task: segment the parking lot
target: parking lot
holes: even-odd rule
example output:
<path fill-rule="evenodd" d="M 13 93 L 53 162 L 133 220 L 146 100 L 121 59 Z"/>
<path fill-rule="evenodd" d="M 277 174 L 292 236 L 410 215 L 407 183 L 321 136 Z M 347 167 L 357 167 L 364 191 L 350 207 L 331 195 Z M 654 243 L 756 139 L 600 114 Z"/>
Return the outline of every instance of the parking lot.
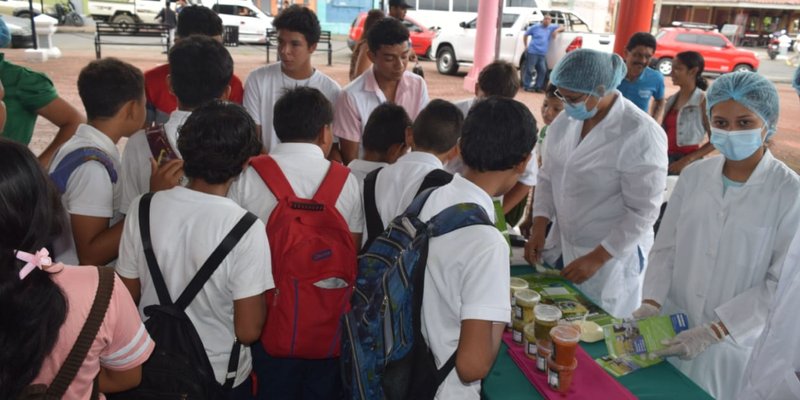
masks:
<path fill-rule="evenodd" d="M 37 64 L 26 62 L 23 50 L 9 49 L 4 50 L 7 60 L 44 72 L 53 80 L 61 96 L 81 109 L 80 101 L 75 83 L 80 69 L 95 57 L 92 33 L 73 29 L 68 29 L 55 35 L 54 41 L 63 53 L 62 58 Z M 781 116 L 772 147 L 774 153 L 794 169 L 800 172 L 800 101 L 790 84 L 794 69 L 786 65 L 784 60 L 769 60 L 763 50 L 755 49 L 761 61 L 760 73 L 775 82 L 781 97 Z M 437 73 L 434 62 L 427 60 L 421 60 L 431 98 L 455 100 L 472 96 L 469 92 L 463 89 L 463 77 L 467 70 L 463 68 L 458 76 L 447 76 Z M 103 46 L 103 57 L 117 57 L 129 62 L 144 70 L 166 62 L 166 55 L 162 54 L 163 48 L 150 46 Z M 326 66 L 327 59 L 322 44 L 314 57 L 314 65 L 343 86 L 347 84 L 350 53 L 343 36 L 335 36 L 333 42 L 333 66 Z M 235 73 L 244 80 L 251 71 L 266 64 L 265 46 L 245 45 L 229 48 L 235 62 Z M 57 131 L 49 122 L 40 118 L 31 146 L 35 153 L 41 152 Z M 543 94 L 520 92 L 516 98 L 529 106 L 539 121 Z M 667 78 L 667 95 L 677 90 Z M 271 59 L 275 60 L 273 52 Z"/>

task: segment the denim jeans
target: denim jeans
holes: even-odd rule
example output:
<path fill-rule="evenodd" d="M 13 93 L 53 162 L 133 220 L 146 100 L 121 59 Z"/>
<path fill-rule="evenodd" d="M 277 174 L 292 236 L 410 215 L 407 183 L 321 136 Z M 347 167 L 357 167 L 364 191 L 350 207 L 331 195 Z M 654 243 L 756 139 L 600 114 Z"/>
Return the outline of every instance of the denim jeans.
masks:
<path fill-rule="evenodd" d="M 523 75 L 523 88 L 528 89 L 537 89 L 544 90 L 544 84 L 547 71 L 546 59 L 545 55 L 526 53 L 525 73 Z M 537 75 L 535 85 L 532 86 L 531 77 L 530 77 L 535 68 Z"/>

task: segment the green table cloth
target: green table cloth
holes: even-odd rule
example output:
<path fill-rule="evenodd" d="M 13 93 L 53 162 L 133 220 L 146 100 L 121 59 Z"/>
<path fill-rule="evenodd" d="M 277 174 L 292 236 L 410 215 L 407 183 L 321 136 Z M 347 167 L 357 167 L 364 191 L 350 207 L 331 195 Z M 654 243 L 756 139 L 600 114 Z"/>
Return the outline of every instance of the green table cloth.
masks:
<path fill-rule="evenodd" d="M 677 399 L 688 400 L 713 398 L 668 362 L 664 362 L 657 365 L 639 370 L 617 379 L 639 399 Z M 502 344 L 495 363 L 489 374 L 484 380 L 482 386 L 483 398 L 489 400 L 521 400 L 544 399 L 522 373 L 508 354 L 506 345 Z M 605 343 L 601 341 L 593 344 L 581 343 L 582 348 L 594 359 L 608 354 Z M 520 275 L 532 273 L 532 267 L 518 265 L 511 268 L 511 275 Z"/>

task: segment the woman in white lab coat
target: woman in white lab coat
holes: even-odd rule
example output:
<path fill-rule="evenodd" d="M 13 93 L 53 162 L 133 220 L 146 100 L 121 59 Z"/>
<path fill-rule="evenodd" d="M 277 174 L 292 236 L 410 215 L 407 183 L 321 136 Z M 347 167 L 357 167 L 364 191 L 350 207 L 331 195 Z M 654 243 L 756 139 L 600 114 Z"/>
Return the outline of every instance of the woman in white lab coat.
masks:
<path fill-rule="evenodd" d="M 746 368 L 741 390 L 737 395 L 738 400 L 775 400 L 800 399 L 800 333 L 800 319 L 797 314 L 800 307 L 800 235 L 796 235 L 787 255 L 779 282 L 774 301 L 771 306 L 764 330 L 755 346 Z"/>
<path fill-rule="evenodd" d="M 779 111 L 778 95 L 774 85 L 758 74 L 748 72 L 723 75 L 715 81 L 706 97 L 712 134 L 711 142 L 722 155 L 693 164 L 684 170 L 670 199 L 652 252 L 643 290 L 644 304 L 632 314 L 637 318 L 660 314 L 687 313 L 690 328 L 666 343 L 656 354 L 668 357 L 673 364 L 713 396 L 722 399 L 734 399 L 755 341 L 762 330 L 789 246 L 800 221 L 800 178 L 770 153 L 764 143 L 775 132 Z"/>
<path fill-rule="evenodd" d="M 548 129 L 548 145 L 544 156 L 548 161 L 539 172 L 533 212 L 534 220 L 531 237 L 526 247 L 526 258 L 530 263 L 539 262 L 544 244 L 546 224 L 555 217 L 560 228 L 564 268 L 561 275 L 575 283 L 591 299 L 612 315 L 627 316 L 640 304 L 643 274 L 646 267 L 646 257 L 653 242 L 653 225 L 658 216 L 664 191 L 667 172 L 667 141 L 663 130 L 652 118 L 626 99 L 615 89 L 626 72 L 624 61 L 616 55 L 583 49 L 568 53 L 551 72 L 551 79 L 565 108 Z"/>

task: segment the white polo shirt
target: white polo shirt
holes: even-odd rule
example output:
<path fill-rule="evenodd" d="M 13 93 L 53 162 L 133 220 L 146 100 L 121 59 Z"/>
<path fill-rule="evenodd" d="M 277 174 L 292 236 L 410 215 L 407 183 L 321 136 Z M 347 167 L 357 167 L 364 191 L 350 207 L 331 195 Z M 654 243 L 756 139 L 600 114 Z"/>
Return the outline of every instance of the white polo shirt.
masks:
<path fill-rule="evenodd" d="M 464 117 L 466 117 L 470 109 L 476 100 L 478 98 L 472 97 L 474 98 L 470 98 L 457 101 L 453 103 L 455 106 L 459 108 L 462 112 Z"/>
<path fill-rule="evenodd" d="M 284 74 L 281 69 L 281 63 L 277 62 L 257 69 L 251 72 L 246 81 L 244 89 L 244 100 L 243 104 L 257 124 L 261 126 L 262 134 L 262 142 L 268 154 L 280 141 L 275 132 L 273 124 L 273 109 L 276 102 L 286 90 L 303 86 L 317 88 L 334 106 L 341 91 L 340 85 L 334 80 L 318 70 L 314 70 L 309 78 L 301 80 L 296 80 Z"/>
<path fill-rule="evenodd" d="M 402 214 L 414 199 L 426 175 L 433 170 L 443 168 L 442 162 L 434 155 L 426 152 L 412 151 L 400 157 L 397 162 L 386 167 L 378 173 L 375 190 L 376 196 L 376 203 L 384 228 L 396 217 Z"/>
<path fill-rule="evenodd" d="M 286 177 L 296 195 L 301 198 L 309 199 L 313 197 L 327 173 L 330 166 L 330 161 L 326 160 L 320 147 L 314 144 L 306 143 L 280 143 L 272 151 L 270 155 L 277 163 Z M 266 224 L 277 203 L 276 199 L 254 168 L 248 167 L 233 184 L 227 196 L 243 207 L 256 215 Z M 335 206 L 347 223 L 351 232 L 358 233 L 363 231 L 364 220 L 362 202 L 358 179 L 350 173 L 338 198 Z"/>
<path fill-rule="evenodd" d="M 106 134 L 87 124 L 81 124 L 77 129 L 75 135 L 59 148 L 50 165 L 49 173 L 53 172 L 64 157 L 73 151 L 85 147 L 91 147 L 99 149 L 106 153 L 112 161 L 118 177 L 117 183 L 112 183 L 106 167 L 99 162 L 89 161 L 84 163 L 74 170 L 67 182 L 66 189 L 61 198 L 64 209 L 69 214 L 110 219 L 109 227 L 123 218 L 120 212 L 120 201 L 121 193 L 119 179 L 121 169 L 119 152 L 115 144 Z M 54 243 L 55 260 L 68 265 L 80 265 L 72 232 L 70 219 L 67 215 L 63 231 Z"/>
<path fill-rule="evenodd" d="M 380 104 L 387 102 L 387 98 L 378 85 L 372 66 L 344 88 L 335 106 L 335 119 L 332 133 L 339 138 L 360 143 L 364 128 L 372 111 Z M 394 103 L 403 107 L 412 121 L 416 118 L 419 113 L 429 102 L 428 92 L 425 80 L 421 77 L 409 71 L 405 71 L 397 86 Z"/>
<path fill-rule="evenodd" d="M 368 174 L 376 169 L 380 168 L 385 167 L 390 164 L 384 162 L 380 162 L 370 161 L 359 159 L 354 159 L 347 165 L 350 170 L 351 174 L 355 176 L 359 180 L 359 184 L 362 185 L 364 180 Z"/>
<path fill-rule="evenodd" d="M 477 225 L 460 229 L 430 240 L 424 287 L 421 317 L 422 334 L 432 351 L 439 369 L 457 349 L 461 328 L 461 321 L 470 319 L 506 323 L 510 321 L 509 285 L 510 267 L 508 244 L 495 226 Z M 482 207 L 492 221 L 494 221 L 494 209 L 491 197 L 482 189 L 459 175 L 455 175 L 452 182 L 434 191 L 429 197 L 420 214 L 421 220 L 426 221 L 448 207 L 460 203 L 475 203 Z M 439 388 L 436 399 L 468 400 L 480 398 L 480 381 L 465 383 L 461 382 L 454 368 Z"/>
<path fill-rule="evenodd" d="M 246 212 L 228 198 L 195 191 L 181 186 L 156 193 L 152 199 L 150 213 L 151 239 L 154 252 L 171 298 L 175 301 L 211 254 Z M 224 383 L 232 347 L 235 340 L 233 301 L 258 295 L 274 287 L 269 248 L 264 224 L 257 220 L 226 257 L 186 310 L 203 343 L 218 382 Z M 130 279 L 139 279 L 141 283 L 140 313 L 145 320 L 144 310 L 147 306 L 159 303 L 143 250 L 139 222 L 139 203 L 141 196 L 132 201 L 126 221 L 120 246 L 120 253 L 116 270 L 120 276 Z M 242 345 L 235 386 L 244 381 L 251 371 L 251 357 L 249 347 Z"/>
<path fill-rule="evenodd" d="M 152 172 L 150 161 L 153 156 L 144 130 L 140 130 L 128 139 L 123 152 L 122 163 L 122 170 L 120 175 L 121 183 L 121 196 L 120 211 L 126 215 L 132 200 L 140 195 L 150 191 L 150 179 Z M 164 128 L 168 142 L 174 151 L 180 156 L 177 144 L 178 136 L 178 131 L 185 121 L 192 113 L 188 111 L 175 110 L 170 115 L 168 121 L 164 124 Z"/>

